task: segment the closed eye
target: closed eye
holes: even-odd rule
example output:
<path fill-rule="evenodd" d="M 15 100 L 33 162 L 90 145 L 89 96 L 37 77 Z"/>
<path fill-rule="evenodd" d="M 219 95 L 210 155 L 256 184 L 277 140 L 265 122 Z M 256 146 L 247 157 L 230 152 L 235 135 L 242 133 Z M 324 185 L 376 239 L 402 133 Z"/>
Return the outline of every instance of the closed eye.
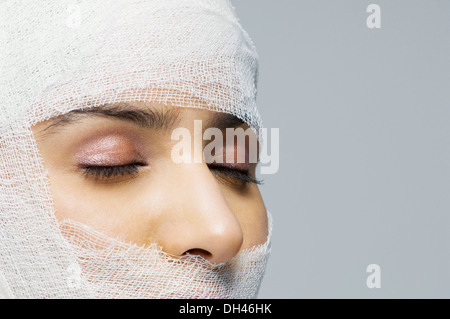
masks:
<path fill-rule="evenodd" d="M 112 181 L 125 178 L 133 178 L 138 174 L 141 167 L 146 166 L 146 164 L 136 162 L 131 164 L 109 166 L 91 165 L 81 165 L 80 167 L 83 171 L 82 173 L 84 177 L 92 179 L 96 181 Z M 235 184 L 237 183 L 241 186 L 245 186 L 249 183 L 262 184 L 263 181 L 252 177 L 248 170 L 237 169 L 223 165 L 209 165 L 209 169 L 218 176 L 223 179 L 230 181 Z"/>
<path fill-rule="evenodd" d="M 82 165 L 81 168 L 83 171 L 83 176 L 97 180 L 103 181 L 106 180 L 111 180 L 117 178 L 130 177 L 134 177 L 138 173 L 140 168 L 146 164 L 139 163 L 135 162 L 137 163 L 132 163 L 123 165 L 109 166 L 87 165 Z"/>
<path fill-rule="evenodd" d="M 249 183 L 259 184 L 258 185 L 263 183 L 263 181 L 252 177 L 250 174 L 249 170 L 245 170 L 239 169 L 234 168 L 223 165 L 209 165 L 209 169 L 213 171 L 215 173 L 229 179 L 240 182 L 243 187 Z"/>

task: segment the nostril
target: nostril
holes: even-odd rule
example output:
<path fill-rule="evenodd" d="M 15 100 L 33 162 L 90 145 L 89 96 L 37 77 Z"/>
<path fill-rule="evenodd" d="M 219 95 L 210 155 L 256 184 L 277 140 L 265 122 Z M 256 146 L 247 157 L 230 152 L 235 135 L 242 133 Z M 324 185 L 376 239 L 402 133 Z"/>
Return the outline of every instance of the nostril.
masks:
<path fill-rule="evenodd" d="M 188 250 L 182 255 L 193 255 L 200 256 L 208 260 L 211 258 L 212 254 L 204 249 L 195 248 L 193 249 Z"/>

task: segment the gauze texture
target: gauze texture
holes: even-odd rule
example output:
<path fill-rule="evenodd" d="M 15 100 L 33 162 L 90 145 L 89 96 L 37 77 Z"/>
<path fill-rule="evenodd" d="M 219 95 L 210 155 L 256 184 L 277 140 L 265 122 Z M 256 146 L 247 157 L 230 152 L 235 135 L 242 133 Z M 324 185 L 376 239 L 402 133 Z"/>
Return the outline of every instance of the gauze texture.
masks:
<path fill-rule="evenodd" d="M 269 214 L 269 234 L 267 240 L 264 244 L 252 247 L 243 251 L 229 261 L 219 264 L 213 264 L 198 255 L 190 255 L 179 257 L 169 255 L 155 244 L 146 247 L 125 243 L 100 233 L 85 225 L 69 220 L 64 221 L 61 225 L 62 232 L 74 249 L 78 264 L 73 264 L 69 269 L 68 285 L 75 288 L 85 280 L 94 298 L 161 298 L 165 299 L 174 298 L 239 298 L 256 298 L 265 270 L 270 248 L 271 218 Z"/>
<path fill-rule="evenodd" d="M 73 110 L 128 101 L 158 102 L 171 106 L 201 108 L 233 114 L 247 123 L 257 132 L 262 125 L 256 106 L 257 53 L 249 37 L 241 27 L 229 2 L 224 0 L 82 0 L 77 1 L 55 0 L 2 0 L 0 4 L 0 295 L 4 297 L 33 298 L 77 298 L 218 297 L 255 297 L 258 289 L 270 248 L 269 242 L 242 253 L 226 265 L 212 266 L 196 257 L 182 259 L 170 258 L 157 247 L 137 247 L 108 238 L 77 222 L 66 222 L 62 225 L 56 220 L 48 177 L 31 130 L 31 125 Z"/>

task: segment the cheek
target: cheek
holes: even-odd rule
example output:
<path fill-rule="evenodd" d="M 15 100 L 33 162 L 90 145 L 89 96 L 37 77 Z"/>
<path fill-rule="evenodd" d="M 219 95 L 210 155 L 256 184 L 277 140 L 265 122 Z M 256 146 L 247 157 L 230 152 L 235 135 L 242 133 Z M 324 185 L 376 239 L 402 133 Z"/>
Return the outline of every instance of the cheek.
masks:
<path fill-rule="evenodd" d="M 257 245 L 265 243 L 268 235 L 268 225 L 267 212 L 262 198 L 257 185 L 251 185 L 245 194 L 228 191 L 224 189 L 224 194 L 228 204 L 240 223 L 244 236 L 244 241 L 242 247 L 244 249 Z"/>
<path fill-rule="evenodd" d="M 143 203 L 136 202 L 136 198 L 130 202 L 132 191 L 117 186 L 114 190 L 106 190 L 101 187 L 97 187 L 84 182 L 80 182 L 78 177 L 74 177 L 69 174 L 50 173 L 50 178 L 51 192 L 54 203 L 56 218 L 61 221 L 65 219 L 70 219 L 80 222 L 108 235 L 129 242 L 134 242 L 138 244 L 142 244 L 148 229 L 144 229 L 143 225 L 148 223 L 143 223 Z"/>

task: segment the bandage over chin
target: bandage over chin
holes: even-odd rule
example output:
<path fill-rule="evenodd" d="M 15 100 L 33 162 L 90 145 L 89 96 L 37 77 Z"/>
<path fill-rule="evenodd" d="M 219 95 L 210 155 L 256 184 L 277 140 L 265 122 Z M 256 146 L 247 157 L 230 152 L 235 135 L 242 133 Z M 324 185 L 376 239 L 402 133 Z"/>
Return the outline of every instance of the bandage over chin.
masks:
<path fill-rule="evenodd" d="M 162 247 L 155 244 L 147 246 L 139 246 L 135 244 L 126 243 L 98 232 L 86 225 L 70 220 L 60 223 L 63 235 L 71 245 L 76 256 L 77 263 L 69 266 L 67 282 L 69 288 L 75 290 L 83 285 L 88 286 L 92 298 L 181 298 L 185 299 L 200 298 L 240 298 L 256 298 L 265 270 L 270 251 L 271 219 L 269 214 L 269 232 L 266 242 L 242 251 L 232 259 L 220 264 L 213 264 L 199 255 L 173 256 L 163 251 Z"/>
<path fill-rule="evenodd" d="M 227 0 L 57 0 L 35 1 L 6 0 L 0 2 L 0 279 L 0 297 L 34 298 L 147 297 L 254 297 L 258 289 L 268 252 L 268 244 L 240 254 L 229 264 L 211 267 L 197 257 L 171 258 L 156 248 L 139 248 L 108 239 L 77 224 L 64 226 L 80 230 L 66 234 L 56 219 L 49 179 L 31 129 L 32 125 L 77 109 L 131 101 L 154 102 L 170 106 L 200 108 L 233 114 L 258 131 L 262 124 L 256 106 L 257 56 L 253 43 L 240 25 L 232 7 Z M 94 249 L 96 241 L 102 243 L 102 249 Z"/>

